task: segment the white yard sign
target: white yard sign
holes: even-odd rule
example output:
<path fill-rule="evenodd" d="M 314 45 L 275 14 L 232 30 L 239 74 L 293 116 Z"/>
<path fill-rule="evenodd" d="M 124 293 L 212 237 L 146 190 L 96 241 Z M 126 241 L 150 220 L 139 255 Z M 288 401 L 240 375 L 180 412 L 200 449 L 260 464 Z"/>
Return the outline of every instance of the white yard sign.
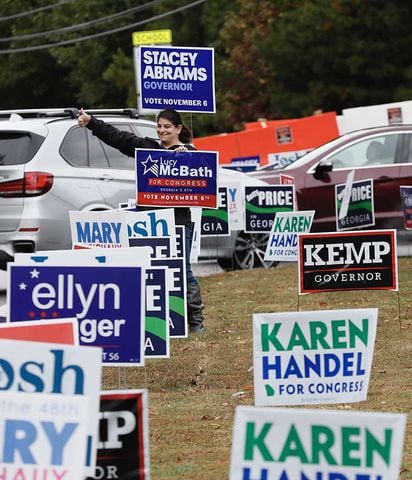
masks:
<path fill-rule="evenodd" d="M 358 402 L 366 399 L 373 355 L 378 313 L 377 309 L 349 309 L 300 312 L 253 314 L 254 375 L 255 406 L 295 405 L 331 403 Z"/>
<path fill-rule="evenodd" d="M 294 211 L 292 212 L 280 212 L 276 213 L 267 245 L 264 259 L 271 261 L 298 261 L 298 234 L 310 232 L 315 211 Z"/>
<path fill-rule="evenodd" d="M 325 410 L 264 408 L 242 406 L 236 408 L 231 457 L 230 480 L 398 480 L 402 455 L 406 416 L 401 414 L 330 411 Z"/>

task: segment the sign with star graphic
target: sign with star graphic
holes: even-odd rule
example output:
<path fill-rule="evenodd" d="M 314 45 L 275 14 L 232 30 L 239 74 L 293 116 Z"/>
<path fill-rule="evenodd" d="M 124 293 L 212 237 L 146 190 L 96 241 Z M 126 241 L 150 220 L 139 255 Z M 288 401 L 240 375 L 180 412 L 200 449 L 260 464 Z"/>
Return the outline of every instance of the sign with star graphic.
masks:
<path fill-rule="evenodd" d="M 19 265 L 11 264 L 9 270 L 8 302 L 9 322 L 15 322 L 33 320 L 47 320 L 59 318 L 76 317 L 78 322 L 79 338 L 80 345 L 98 346 L 103 348 L 102 363 L 112 366 L 139 366 L 144 364 L 144 342 L 145 294 L 144 269 L 136 266 L 77 266 Z"/>
<path fill-rule="evenodd" d="M 206 151 L 195 151 L 177 152 L 173 150 L 160 150 L 136 149 L 135 159 L 136 163 L 136 175 L 137 205 L 163 207 L 200 207 L 217 208 L 218 158 L 218 152 Z"/>

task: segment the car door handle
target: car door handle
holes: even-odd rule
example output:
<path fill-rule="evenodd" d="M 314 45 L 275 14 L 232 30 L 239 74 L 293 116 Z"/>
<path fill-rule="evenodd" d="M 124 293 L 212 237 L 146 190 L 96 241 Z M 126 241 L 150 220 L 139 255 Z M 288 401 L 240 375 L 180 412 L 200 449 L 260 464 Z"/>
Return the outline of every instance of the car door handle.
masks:
<path fill-rule="evenodd" d="M 110 181 L 114 180 L 114 177 L 110 175 L 106 174 L 101 174 L 103 175 L 99 176 L 99 180 L 106 181 Z"/>
<path fill-rule="evenodd" d="M 377 181 L 384 182 L 392 181 L 394 179 L 388 176 L 382 176 L 378 178 Z"/>

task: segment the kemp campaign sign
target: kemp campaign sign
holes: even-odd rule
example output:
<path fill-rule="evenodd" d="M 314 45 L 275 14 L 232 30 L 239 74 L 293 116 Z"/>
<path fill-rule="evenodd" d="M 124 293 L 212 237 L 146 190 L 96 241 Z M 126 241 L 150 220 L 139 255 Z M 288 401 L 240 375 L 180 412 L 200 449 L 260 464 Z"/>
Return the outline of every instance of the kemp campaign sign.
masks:
<path fill-rule="evenodd" d="M 201 236 L 230 236 L 230 228 L 228 206 L 228 189 L 225 187 L 218 187 L 218 209 L 208 209 L 204 208 L 202 209 L 201 228 Z"/>
<path fill-rule="evenodd" d="M 375 225 L 374 208 L 373 183 L 373 179 L 368 179 L 354 182 L 349 184 L 343 184 L 335 185 L 336 228 L 339 231 L 371 226 Z"/>
<path fill-rule="evenodd" d="M 231 455 L 230 480 L 398 480 L 401 465 L 406 418 L 403 414 L 305 409 L 240 406 L 236 408 Z"/>
<path fill-rule="evenodd" d="M 87 443 L 88 404 L 86 398 L 82 396 L 32 393 L 2 392 L 0 406 L 0 442 L 2 454 L 0 458 L 0 470 L 2 479 L 19 480 L 79 480 L 85 477 L 84 456 Z"/>
<path fill-rule="evenodd" d="M 70 211 L 69 213 L 73 248 L 78 248 L 83 246 L 88 247 L 111 248 L 120 248 L 128 246 L 128 238 L 125 211 L 106 211 Z"/>
<path fill-rule="evenodd" d="M 87 447 L 84 451 L 84 458 L 83 465 L 87 465 L 88 471 L 93 472 L 96 458 L 98 423 L 99 396 L 101 380 L 101 348 L 67 346 L 45 343 L 10 340 L 0 340 L 0 363 L 2 367 L 0 379 L 0 390 L 5 391 L 16 391 L 30 393 L 39 393 L 83 396 L 87 399 L 88 405 Z"/>
<path fill-rule="evenodd" d="M 265 253 L 264 259 L 271 261 L 298 261 L 297 237 L 299 233 L 308 233 L 311 228 L 315 211 L 300 211 L 298 212 L 280 212 L 276 214 L 274 220 Z"/>
<path fill-rule="evenodd" d="M 138 205 L 169 207 L 202 207 L 217 208 L 217 178 L 218 156 L 217 152 L 190 151 L 178 152 L 171 150 L 160 150 L 136 149 L 137 201 Z"/>
<path fill-rule="evenodd" d="M 184 112 L 215 113 L 214 62 L 214 50 L 210 48 L 174 47 L 169 46 L 141 46 L 139 54 L 140 60 L 140 74 L 138 78 L 138 86 L 140 93 L 140 110 L 160 110 L 169 108 Z"/>
<path fill-rule="evenodd" d="M 371 231 L 333 232 L 314 234 L 300 234 L 298 238 L 299 294 L 311 293 L 322 291 L 354 290 L 398 290 L 397 258 L 396 245 L 396 230 L 372 230 Z"/>
<path fill-rule="evenodd" d="M 370 375 L 374 346 L 378 313 L 377 309 L 330 310 L 299 312 L 271 313 L 258 313 L 253 315 L 254 377 L 255 406 L 293 405 L 360 402 L 366 399 Z"/>
<path fill-rule="evenodd" d="M 246 221 L 245 231 L 251 233 L 263 233 L 270 232 L 276 212 L 294 211 L 294 185 L 272 185 L 270 186 L 245 186 L 245 223 Z"/>
<path fill-rule="evenodd" d="M 145 291 L 142 277 L 144 270 L 140 267 L 99 266 L 95 267 L 83 266 L 33 266 L 11 265 L 9 271 L 9 316 L 11 323 L 26 320 L 45 320 L 59 318 L 76 317 L 79 325 L 79 340 L 81 345 L 99 346 L 103 348 L 102 360 L 104 364 L 117 365 L 130 365 L 138 366 L 144 364 L 144 305 Z"/>
<path fill-rule="evenodd" d="M 412 186 L 400 186 L 401 203 L 403 211 L 404 219 L 404 228 L 407 230 L 412 230 Z"/>
<path fill-rule="evenodd" d="M 120 390 L 118 391 L 105 391 L 101 393 L 100 406 L 99 439 L 97 457 L 97 464 L 95 474 L 88 479 L 100 480 L 106 479 L 150 480 L 149 442 L 147 390 Z"/>

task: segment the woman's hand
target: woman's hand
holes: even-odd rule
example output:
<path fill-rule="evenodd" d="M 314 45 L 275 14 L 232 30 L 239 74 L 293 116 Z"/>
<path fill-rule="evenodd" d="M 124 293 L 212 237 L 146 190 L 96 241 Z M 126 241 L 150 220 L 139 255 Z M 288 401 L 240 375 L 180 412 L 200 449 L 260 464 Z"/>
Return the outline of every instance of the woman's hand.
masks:
<path fill-rule="evenodd" d="M 91 116 L 84 111 L 82 107 L 80 110 L 80 112 L 78 118 L 78 124 L 80 127 L 84 127 L 90 122 Z"/>
<path fill-rule="evenodd" d="M 179 146 L 174 150 L 179 153 L 181 152 L 185 152 L 189 150 L 188 149 L 185 145 L 181 145 Z"/>

